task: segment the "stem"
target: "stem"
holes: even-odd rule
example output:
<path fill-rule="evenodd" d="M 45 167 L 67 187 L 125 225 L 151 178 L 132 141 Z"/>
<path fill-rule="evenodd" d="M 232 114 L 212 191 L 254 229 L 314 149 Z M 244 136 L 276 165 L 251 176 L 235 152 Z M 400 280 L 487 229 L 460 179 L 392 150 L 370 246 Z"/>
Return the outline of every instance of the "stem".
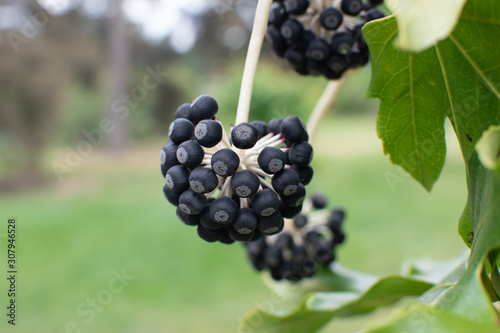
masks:
<path fill-rule="evenodd" d="M 310 141 L 312 141 L 313 137 L 320 122 L 325 113 L 330 109 L 337 96 L 341 86 L 346 79 L 345 73 L 342 79 L 337 80 L 333 80 L 329 82 L 322 95 L 318 101 L 311 114 L 308 121 L 307 126 L 306 126 L 310 137 Z"/>
<path fill-rule="evenodd" d="M 268 19 L 271 5 L 274 0 L 259 0 L 257 6 L 253 27 L 250 40 L 243 74 L 235 124 L 248 121 L 254 79 L 257 66 L 264 37 L 267 31 Z"/>

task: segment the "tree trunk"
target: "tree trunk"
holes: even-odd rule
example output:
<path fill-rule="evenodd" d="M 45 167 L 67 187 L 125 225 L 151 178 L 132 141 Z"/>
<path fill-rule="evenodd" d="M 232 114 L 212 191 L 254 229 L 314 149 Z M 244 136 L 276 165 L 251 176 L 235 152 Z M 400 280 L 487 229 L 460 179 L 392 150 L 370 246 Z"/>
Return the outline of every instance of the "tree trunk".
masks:
<path fill-rule="evenodd" d="M 128 95 L 129 81 L 130 50 L 128 40 L 125 34 L 125 22 L 121 0 L 109 0 L 109 14 L 107 18 L 108 43 L 110 59 L 110 99 L 108 105 L 108 117 L 111 121 L 113 125 L 113 129 L 108 135 L 107 145 L 111 152 L 118 153 L 124 150 L 128 144 L 129 130 L 128 126 L 130 114 L 133 110 L 128 110 L 128 113 L 123 112 L 123 107 L 128 107 L 124 101 L 124 97 Z"/>

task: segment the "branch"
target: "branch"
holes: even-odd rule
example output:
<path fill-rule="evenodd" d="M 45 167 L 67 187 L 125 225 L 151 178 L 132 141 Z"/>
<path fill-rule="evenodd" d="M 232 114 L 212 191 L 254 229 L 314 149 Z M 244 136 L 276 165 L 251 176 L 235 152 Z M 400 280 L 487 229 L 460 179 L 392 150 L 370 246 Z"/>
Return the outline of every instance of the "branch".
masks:
<path fill-rule="evenodd" d="M 343 83 L 345 82 L 346 78 L 344 73 L 344 77 L 338 80 L 333 80 L 329 82 L 322 95 L 315 106 L 309 118 L 307 125 L 306 125 L 311 141 L 322 118 L 331 107 L 334 102 Z"/>
<path fill-rule="evenodd" d="M 271 5 L 274 0 L 259 0 L 257 6 L 253 27 L 249 44 L 243 75 L 237 111 L 235 125 L 243 122 L 247 122 L 249 114 L 254 79 L 257 66 L 264 37 L 267 31 L 268 19 Z"/>

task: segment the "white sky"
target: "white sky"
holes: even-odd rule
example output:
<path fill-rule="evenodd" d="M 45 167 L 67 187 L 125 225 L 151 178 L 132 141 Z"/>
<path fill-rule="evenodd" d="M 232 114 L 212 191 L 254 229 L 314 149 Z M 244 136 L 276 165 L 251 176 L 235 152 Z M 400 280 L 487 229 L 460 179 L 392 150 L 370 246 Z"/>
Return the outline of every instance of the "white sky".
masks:
<path fill-rule="evenodd" d="M 171 45 L 179 53 L 190 51 L 196 40 L 196 27 L 187 14 L 196 14 L 204 11 L 211 7 L 217 6 L 217 1 L 209 0 L 123 0 L 125 14 L 128 20 L 134 23 L 142 29 L 143 36 L 149 41 L 153 43 L 159 42 L 167 36 L 171 36 Z M 50 13 L 55 15 L 64 13 L 74 4 L 73 0 L 38 0 Z M 105 9 L 101 0 L 84 0 L 84 10 L 91 16 L 95 15 L 99 16 Z M 223 3 L 228 0 L 219 0 Z"/>

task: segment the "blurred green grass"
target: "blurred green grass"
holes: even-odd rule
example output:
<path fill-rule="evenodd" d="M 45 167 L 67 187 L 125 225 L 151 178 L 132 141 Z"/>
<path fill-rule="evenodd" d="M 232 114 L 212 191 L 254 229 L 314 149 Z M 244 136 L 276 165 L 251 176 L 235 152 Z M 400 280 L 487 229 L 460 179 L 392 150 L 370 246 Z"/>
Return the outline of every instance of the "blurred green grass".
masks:
<path fill-rule="evenodd" d="M 82 332 L 209 332 L 235 332 L 238 320 L 256 305 L 267 300 L 270 294 L 259 275 L 252 270 L 241 247 L 205 243 L 198 238 L 195 229 L 185 226 L 176 219 L 174 207 L 167 204 L 162 194 L 163 181 L 159 169 L 158 155 L 164 139 L 145 141 L 126 154 L 113 156 L 97 151 L 84 159 L 82 164 L 60 182 L 56 181 L 40 189 L 0 197 L 1 218 L 14 217 L 18 219 L 18 258 L 19 272 L 18 325 L 14 328 L 7 326 L 4 314 L 0 326 L 1 332 L 64 332 L 68 322 L 75 322 Z M 369 116 L 359 117 L 339 116 L 322 122 L 315 146 L 315 177 L 309 187 L 309 194 L 319 190 L 328 194 L 331 206 L 342 205 L 347 211 L 346 229 L 348 236 L 347 243 L 338 251 L 338 261 L 345 266 L 375 274 L 397 273 L 402 260 L 416 257 L 451 258 L 465 248 L 457 233 L 457 222 L 466 199 L 465 176 L 461 158 L 456 146 L 449 144 L 446 166 L 440 179 L 430 194 L 390 163 L 382 153 L 381 141 L 375 135 L 375 119 Z M 77 313 L 77 308 L 106 288 L 114 273 L 123 269 L 135 278 L 88 322 Z M 362 317 L 335 321 L 324 332 L 350 332 L 360 325 Z M 47 165 L 64 159 L 64 151 L 54 151 L 47 159 Z M 1 301 L 5 304 L 6 279 L 0 282 Z M 387 181 L 388 176 L 399 177 L 392 187 Z"/>

